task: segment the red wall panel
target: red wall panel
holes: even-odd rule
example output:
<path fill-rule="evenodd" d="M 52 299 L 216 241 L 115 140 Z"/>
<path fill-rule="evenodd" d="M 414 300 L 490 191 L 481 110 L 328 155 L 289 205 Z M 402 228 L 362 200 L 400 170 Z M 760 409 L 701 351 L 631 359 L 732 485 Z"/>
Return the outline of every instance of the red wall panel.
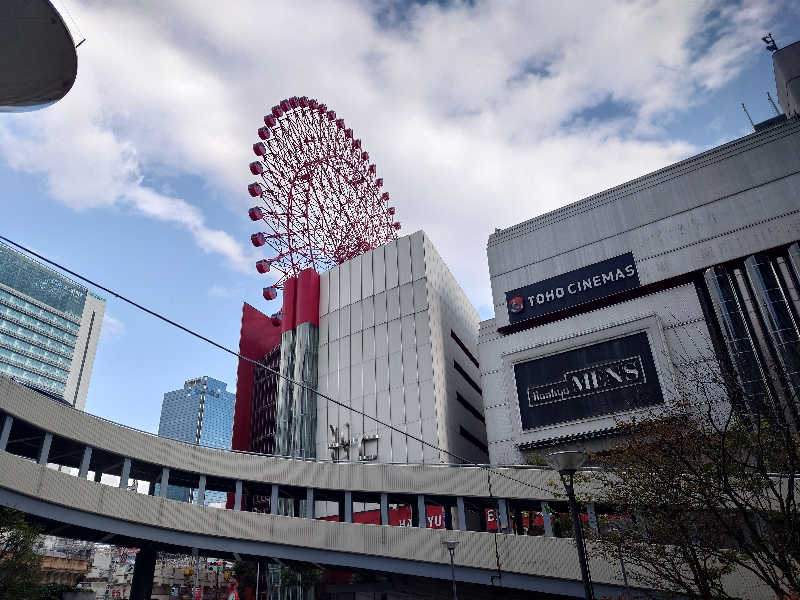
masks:
<path fill-rule="evenodd" d="M 253 360 L 259 361 L 280 342 L 281 327 L 273 325 L 270 318 L 248 304 L 244 302 L 240 335 L 239 354 Z M 253 380 L 253 364 L 245 360 L 239 359 L 237 374 L 237 383 L 232 442 L 232 450 L 249 450 L 252 394 Z"/>

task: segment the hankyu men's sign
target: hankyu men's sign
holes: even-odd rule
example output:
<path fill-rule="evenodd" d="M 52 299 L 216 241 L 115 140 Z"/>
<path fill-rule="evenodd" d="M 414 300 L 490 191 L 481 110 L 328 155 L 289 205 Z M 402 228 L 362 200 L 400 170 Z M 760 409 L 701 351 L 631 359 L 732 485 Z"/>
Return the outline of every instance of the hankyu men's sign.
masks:
<path fill-rule="evenodd" d="M 510 324 L 561 310 L 624 291 L 639 287 L 640 283 L 633 254 L 629 252 L 624 254 L 532 284 L 507 292 L 506 297 Z"/>
<path fill-rule="evenodd" d="M 615 413 L 662 403 L 663 399 L 646 332 L 624 337 L 517 364 L 514 367 L 523 430 L 528 430 L 548 425 Z"/>

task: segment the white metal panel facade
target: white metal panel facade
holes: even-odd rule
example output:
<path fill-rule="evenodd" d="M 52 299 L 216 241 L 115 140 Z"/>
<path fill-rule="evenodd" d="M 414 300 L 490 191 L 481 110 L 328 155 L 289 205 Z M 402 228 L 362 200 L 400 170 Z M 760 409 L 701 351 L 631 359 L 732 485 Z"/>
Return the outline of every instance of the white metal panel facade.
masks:
<path fill-rule="evenodd" d="M 80 410 L 84 409 L 101 330 L 103 323 L 106 306 L 106 301 L 97 297 L 91 293 L 87 293 L 80 328 L 77 335 L 75 350 L 64 394 L 64 398 Z"/>
<path fill-rule="evenodd" d="M 318 459 L 330 458 L 331 426 L 357 443 L 361 435 L 379 435 L 378 442 L 365 442 L 365 454 L 376 454 L 380 462 L 413 463 L 458 462 L 408 436 L 413 436 L 461 455 L 484 462 L 488 456 L 460 437 L 459 426 L 465 425 L 485 444 L 485 431 L 481 423 L 456 403 L 455 394 L 459 375 L 447 372 L 455 353 L 461 352 L 450 339 L 450 329 L 457 331 L 460 339 L 477 355 L 477 314 L 423 232 L 419 231 L 378 248 L 323 274 L 321 278 L 319 387 L 353 410 L 318 403 L 317 454 Z M 392 431 L 355 412 L 362 409 L 366 413 L 398 428 L 401 432 Z M 358 450 L 354 443 L 350 450 L 350 460 L 358 460 Z M 340 450 L 336 458 L 346 460 L 346 454 Z M 481 405 L 479 397 L 474 403 L 479 410 Z M 459 358 L 459 362 L 471 364 L 466 358 Z M 475 368 L 474 380 L 480 379 Z"/>

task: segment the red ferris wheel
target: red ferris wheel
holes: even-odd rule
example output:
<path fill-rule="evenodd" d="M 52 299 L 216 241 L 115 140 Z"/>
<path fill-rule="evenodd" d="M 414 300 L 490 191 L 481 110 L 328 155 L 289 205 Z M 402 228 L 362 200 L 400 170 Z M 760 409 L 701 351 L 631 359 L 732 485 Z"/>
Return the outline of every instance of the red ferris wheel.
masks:
<path fill-rule="evenodd" d="M 277 290 L 287 278 L 297 276 L 303 269 L 312 268 L 319 272 L 346 261 L 396 238 L 400 225 L 394 218 L 395 209 L 389 205 L 389 193 L 383 190 L 383 179 L 379 178 L 366 150 L 341 118 L 324 104 L 304 96 L 283 100 L 264 117 L 264 126 L 258 129 L 259 141 L 252 146 L 257 159 L 249 165 L 251 173 L 260 179 L 247 187 L 250 195 L 263 203 L 249 210 L 250 219 L 265 223 L 266 229 L 251 236 L 253 246 L 271 248 L 273 255 L 256 262 L 259 273 L 276 272 L 279 279 L 271 286 L 264 288 L 264 297 L 269 300 L 277 298 Z"/>

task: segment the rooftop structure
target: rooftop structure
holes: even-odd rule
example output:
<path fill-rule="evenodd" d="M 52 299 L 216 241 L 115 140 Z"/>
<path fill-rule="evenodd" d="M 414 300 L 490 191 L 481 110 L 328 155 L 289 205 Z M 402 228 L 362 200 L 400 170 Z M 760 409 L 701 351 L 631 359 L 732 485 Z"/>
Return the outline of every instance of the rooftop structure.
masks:
<path fill-rule="evenodd" d="M 44 107 L 61 99 L 69 92 L 77 76 L 77 59 L 76 46 L 69 30 L 61 16 L 49 0 L 4 0 L 0 5 L 0 37 L 3 41 L 4 50 L 0 55 L 0 112 L 25 111 Z"/>

